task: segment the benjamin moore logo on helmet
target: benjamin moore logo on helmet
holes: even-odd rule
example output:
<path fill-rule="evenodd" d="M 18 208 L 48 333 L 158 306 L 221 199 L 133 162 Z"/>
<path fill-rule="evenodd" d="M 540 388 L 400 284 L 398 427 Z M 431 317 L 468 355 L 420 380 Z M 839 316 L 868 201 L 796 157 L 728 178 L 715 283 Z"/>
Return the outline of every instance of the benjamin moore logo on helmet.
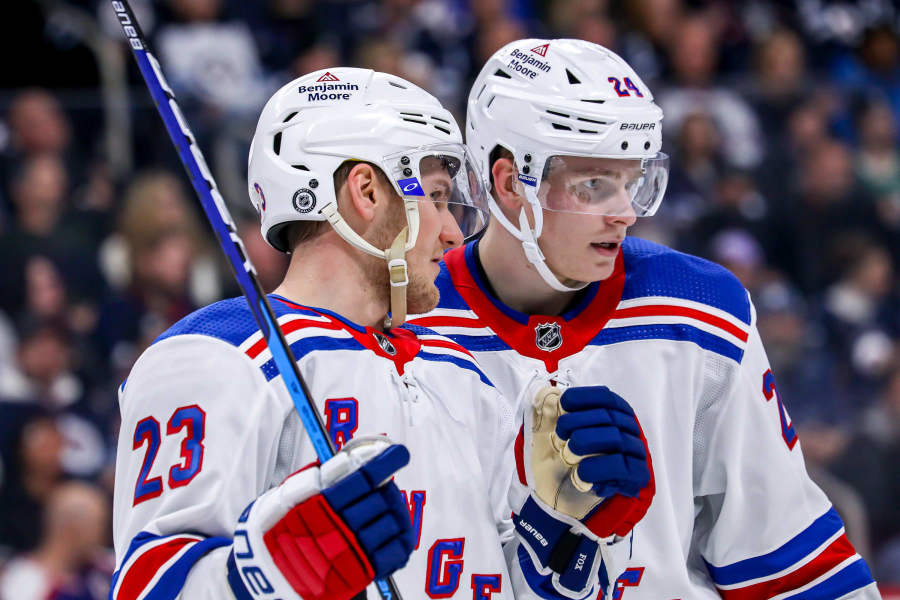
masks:
<path fill-rule="evenodd" d="M 424 192 L 417 178 L 412 177 L 406 179 L 398 180 L 397 183 L 405 196 L 425 196 Z"/>
<path fill-rule="evenodd" d="M 655 129 L 657 123 L 650 122 L 645 123 L 620 123 L 620 130 L 638 131 L 651 130 Z"/>
<path fill-rule="evenodd" d="M 513 49 L 511 53 L 511 59 L 508 64 L 507 67 L 522 74 L 533 80 L 536 76 L 538 72 L 528 66 L 532 66 L 545 73 L 551 71 L 551 66 L 546 62 L 537 59 L 521 50 Z M 536 49 L 531 50 L 537 54 L 540 54 Z"/>
<path fill-rule="evenodd" d="M 305 214 L 313 210 L 316 205 L 316 197 L 313 191 L 305 187 L 297 190 L 293 196 L 292 201 L 293 207 L 299 212 Z"/>
<path fill-rule="evenodd" d="M 360 87 L 356 84 L 332 83 L 323 83 L 320 85 L 300 85 L 298 89 L 299 94 L 308 93 L 307 101 L 338 100 L 350 100 L 351 94 L 347 93 L 338 93 L 337 90 L 358 91 Z M 337 77 L 328 71 L 316 80 L 317 83 L 326 82 L 335 82 L 340 81 Z"/>
<path fill-rule="evenodd" d="M 535 53 L 541 56 L 541 57 L 545 57 L 549 47 L 549 43 L 544 44 L 531 49 L 531 52 Z"/>

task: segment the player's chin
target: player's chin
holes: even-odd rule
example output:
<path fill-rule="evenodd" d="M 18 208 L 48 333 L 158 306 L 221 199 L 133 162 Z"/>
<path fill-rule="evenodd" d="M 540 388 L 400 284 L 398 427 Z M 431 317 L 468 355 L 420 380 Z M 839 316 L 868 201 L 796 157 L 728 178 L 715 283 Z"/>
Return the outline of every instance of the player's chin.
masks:
<path fill-rule="evenodd" d="M 438 304 L 440 296 L 437 286 L 430 280 L 427 281 L 415 278 L 410 281 L 407 291 L 407 310 L 408 314 L 422 314 L 433 310 Z"/>
<path fill-rule="evenodd" d="M 577 273 L 573 273 L 572 279 L 584 282 L 594 282 L 604 280 L 611 276 L 614 269 L 615 264 L 614 260 L 595 260 L 591 261 L 585 261 L 582 268 L 577 269 Z"/>

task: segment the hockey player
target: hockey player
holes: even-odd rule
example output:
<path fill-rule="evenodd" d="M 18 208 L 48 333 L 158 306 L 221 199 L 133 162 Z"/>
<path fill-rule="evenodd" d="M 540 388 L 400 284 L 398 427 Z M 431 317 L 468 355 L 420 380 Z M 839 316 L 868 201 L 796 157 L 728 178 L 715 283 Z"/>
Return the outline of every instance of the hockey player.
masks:
<path fill-rule="evenodd" d="M 637 217 L 652 216 L 664 196 L 669 160 L 660 150 L 662 113 L 642 80 L 620 57 L 604 48 L 584 41 L 527 39 L 508 44 L 489 59 L 470 90 L 465 137 L 471 152 L 492 178 L 491 221 L 482 238 L 446 254 L 438 284 L 442 298 L 436 311 L 410 321 L 447 335 L 472 352 L 501 393 L 522 403 L 527 416 L 540 389 L 548 384 L 569 392 L 600 383 L 629 399 L 641 421 L 654 461 L 656 496 L 644 519 L 635 527 L 633 557 L 614 585 L 616 599 L 879 598 L 867 565 L 848 542 L 839 515 L 805 472 L 801 449 L 757 332 L 753 304 L 736 278 L 715 264 L 625 234 Z"/>
<path fill-rule="evenodd" d="M 141 355 L 119 393 L 122 421 L 117 458 L 114 533 L 118 568 L 110 597 L 115 600 L 174 598 L 342 600 L 358 594 L 374 579 L 393 573 L 401 594 L 409 598 L 562 598 L 591 596 L 613 573 L 612 548 L 596 531 L 628 527 L 617 514 L 601 512 L 598 520 L 581 523 L 572 506 L 600 503 L 594 491 L 566 496 L 566 503 L 543 505 L 514 473 L 513 443 L 517 429 L 509 406 L 461 346 L 421 328 L 400 329 L 406 310 L 429 311 L 437 302 L 436 276 L 443 251 L 482 229 L 488 213 L 482 179 L 472 167 L 454 118 L 430 95 L 403 79 L 369 70 L 340 68 L 308 74 L 278 90 L 263 109 L 250 152 L 248 189 L 268 243 L 292 255 L 287 275 L 270 300 L 339 454 L 320 466 L 266 345 L 243 298 L 222 301 L 195 312 L 164 333 Z M 589 445 L 591 468 L 581 482 L 607 493 L 637 494 L 649 483 L 649 463 L 631 407 L 609 391 L 595 390 L 588 398 L 567 397 L 573 433 L 616 417 L 608 427 L 622 443 L 614 449 Z M 546 488 L 562 485 L 561 453 L 529 466 L 524 476 Z M 510 519 L 510 497 L 523 517 L 515 528 Z M 389 310 L 392 328 L 384 327 Z"/>

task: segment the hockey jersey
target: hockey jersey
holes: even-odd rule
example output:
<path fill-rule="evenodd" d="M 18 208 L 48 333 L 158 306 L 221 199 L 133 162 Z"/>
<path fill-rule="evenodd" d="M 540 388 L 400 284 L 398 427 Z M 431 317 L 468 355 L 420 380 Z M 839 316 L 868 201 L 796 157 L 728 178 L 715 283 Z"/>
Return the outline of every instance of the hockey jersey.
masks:
<path fill-rule="evenodd" d="M 269 351 L 243 298 L 218 302 L 186 317 L 155 341 L 140 357 L 120 390 L 121 425 L 115 483 L 114 536 L 117 564 L 111 599 L 231 598 L 226 581 L 226 562 L 237 517 L 252 500 L 316 458 Z M 522 582 L 506 494 L 514 470 L 512 449 L 515 431 L 512 411 L 467 352 L 455 343 L 419 327 L 383 333 L 356 325 L 329 311 L 301 306 L 272 295 L 273 308 L 337 448 L 359 434 L 384 434 L 408 447 L 412 461 L 394 477 L 407 501 L 418 544 L 407 565 L 394 576 L 405 598 L 424 598 L 513 599 L 516 581 Z M 530 593 L 515 591 L 515 598 L 537 598 Z M 504 544 L 512 564 L 508 570 Z"/>
<path fill-rule="evenodd" d="M 491 294 L 477 260 L 477 241 L 447 253 L 439 276 L 440 304 L 433 312 L 410 320 L 448 336 L 474 354 L 499 391 L 524 407 L 548 381 L 565 386 L 607 385 L 635 408 L 653 457 L 657 493 L 646 517 L 634 528 L 632 559 L 616 581 L 613 598 L 626 600 L 807 598 L 880 598 L 867 565 L 846 539 L 842 522 L 825 495 L 807 476 L 797 437 L 757 333 L 754 310 L 747 293 L 734 276 L 717 265 L 640 239 L 626 238 L 610 278 L 587 287 L 576 305 L 560 316 L 525 315 L 506 306 Z"/>

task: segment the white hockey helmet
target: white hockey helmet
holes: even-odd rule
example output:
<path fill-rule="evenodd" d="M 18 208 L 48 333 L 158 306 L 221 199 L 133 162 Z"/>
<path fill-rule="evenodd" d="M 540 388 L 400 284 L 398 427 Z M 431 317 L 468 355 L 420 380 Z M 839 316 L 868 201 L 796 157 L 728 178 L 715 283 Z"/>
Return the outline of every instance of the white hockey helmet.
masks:
<path fill-rule="evenodd" d="M 263 109 L 250 148 L 248 170 L 248 194 L 261 218 L 262 237 L 274 248 L 288 253 L 285 227 L 295 221 L 328 221 L 344 240 L 363 251 L 386 260 L 391 274 L 393 325 L 398 325 L 405 317 L 406 254 L 415 244 L 419 228 L 418 201 L 428 199 L 447 204 L 466 238 L 478 234 L 486 224 L 489 213 L 485 183 L 462 142 L 462 135 L 452 115 L 430 94 L 402 78 L 368 69 L 336 68 L 312 72 L 285 85 L 272 96 Z M 333 179 L 335 170 L 347 160 L 367 161 L 380 167 L 405 203 L 407 226 L 390 249 L 377 249 L 351 229 L 338 211 Z M 432 184 L 434 170 L 441 170 L 444 177 Z M 404 307 L 395 304 L 402 290 Z"/>
<path fill-rule="evenodd" d="M 565 39 L 548 40 L 526 39 L 510 43 L 496 52 L 485 64 L 470 91 L 467 110 L 466 140 L 482 171 L 489 174 L 492 166 L 489 158 L 497 145 L 508 149 L 514 157 L 520 190 L 531 206 L 535 225 L 530 226 L 524 206 L 516 224 L 507 219 L 492 196 L 488 199 L 493 216 L 522 243 L 525 254 L 550 287 L 562 291 L 578 290 L 562 283 L 548 268 L 538 244 L 543 222 L 543 210 L 596 215 L 653 215 L 661 202 L 668 178 L 668 157 L 660 151 L 662 110 L 654 103 L 652 93 L 623 59 L 602 46 L 581 40 Z M 613 172 L 628 178 L 625 187 L 629 201 L 623 201 L 609 178 Z"/>

